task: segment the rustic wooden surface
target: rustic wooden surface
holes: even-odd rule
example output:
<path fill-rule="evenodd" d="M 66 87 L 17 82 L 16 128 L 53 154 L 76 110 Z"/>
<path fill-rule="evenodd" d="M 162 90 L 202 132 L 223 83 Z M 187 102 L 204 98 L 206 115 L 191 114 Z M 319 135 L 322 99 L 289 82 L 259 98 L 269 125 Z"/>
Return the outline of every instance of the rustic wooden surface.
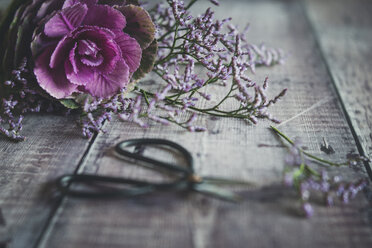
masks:
<path fill-rule="evenodd" d="M 25 142 L 16 144 L 0 138 L 0 246 L 17 247 L 90 247 L 222 247 L 372 247 L 372 232 L 371 204 L 368 190 L 350 204 L 330 208 L 315 204 L 315 216 L 309 220 L 297 216 L 297 205 L 294 193 L 281 185 L 285 151 L 280 142 L 268 129 L 269 121 L 253 126 L 237 120 L 199 117 L 199 123 L 208 127 L 209 131 L 204 133 L 188 133 L 176 127 L 155 126 L 145 129 L 116 120 L 106 125 L 107 134 L 100 134 L 91 140 L 82 139 L 73 124 L 73 117 L 32 115 L 27 117 L 24 133 L 28 138 Z M 272 92 L 277 92 L 284 87 L 290 88 L 287 97 L 271 110 L 283 122 L 278 127 L 291 137 L 300 136 L 310 152 L 340 162 L 351 149 L 370 156 L 372 149 L 371 97 L 372 77 L 371 68 L 372 2 L 348 0 L 316 1 L 258 1 L 221 1 L 221 7 L 215 10 L 220 17 L 226 15 L 226 8 L 237 24 L 251 23 L 251 42 L 267 41 L 267 45 L 284 48 L 290 55 L 286 64 L 267 69 L 259 69 L 254 77 L 258 81 L 269 75 Z M 226 203 L 196 194 L 164 193 L 133 199 L 94 201 L 62 197 L 55 193 L 51 182 L 64 173 L 96 173 L 108 175 L 124 175 L 149 177 L 148 171 L 124 164 L 113 156 L 111 147 L 122 139 L 149 137 L 167 138 L 183 145 L 194 154 L 197 172 L 203 175 L 215 175 L 247 180 L 254 183 L 254 187 L 237 189 L 244 199 L 240 204 Z M 336 169 L 342 176 L 350 179 L 367 175 L 364 165 L 354 168 L 344 168 Z M 320 144 L 324 136 L 337 152 L 328 156 L 320 151 Z M 329 173 L 337 173 L 331 167 Z"/>
<path fill-rule="evenodd" d="M 358 137 L 357 141 L 361 151 L 366 155 L 371 157 L 372 153 L 372 107 L 371 102 L 372 78 L 370 58 L 372 54 L 372 15 L 370 14 L 372 10 L 372 3 L 369 1 L 307 1 L 306 7 L 313 26 L 315 30 L 326 62 L 344 106 L 351 125 L 355 133 Z"/>

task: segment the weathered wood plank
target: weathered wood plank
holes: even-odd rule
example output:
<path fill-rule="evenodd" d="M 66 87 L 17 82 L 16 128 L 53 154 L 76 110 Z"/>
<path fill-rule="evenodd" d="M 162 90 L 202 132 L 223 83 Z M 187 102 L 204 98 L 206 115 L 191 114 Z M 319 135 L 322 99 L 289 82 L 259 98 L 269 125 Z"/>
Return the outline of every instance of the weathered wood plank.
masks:
<path fill-rule="evenodd" d="M 88 146 L 90 141 L 82 138 L 74 122 L 75 117 L 44 115 L 27 115 L 24 124 L 24 130 L 23 134 L 27 137 L 26 141 L 19 143 L 14 143 L 0 136 L 0 248 L 13 247 L 33 247 L 37 241 L 50 217 L 60 201 L 59 196 L 54 195 L 54 186 L 52 182 L 63 173 L 73 173 Z M 11 0 L 0 0 L 0 10 L 4 11 Z"/>
<path fill-rule="evenodd" d="M 147 172 L 118 160 L 112 154 L 112 148 L 118 141 L 129 138 L 148 137 L 167 138 L 180 143 L 192 152 L 196 159 L 197 171 L 203 175 L 216 175 L 242 179 L 256 183 L 255 190 L 240 189 L 244 199 L 243 203 L 235 205 L 192 194 L 163 193 L 140 198 L 111 201 L 66 198 L 51 222 L 40 244 L 41 247 L 222 247 L 370 247 L 372 241 L 368 210 L 369 204 L 364 196 L 360 195 L 352 205 L 329 208 L 316 205 L 316 215 L 311 221 L 296 217 L 294 208 L 296 203 L 293 193 L 278 186 L 281 180 L 285 150 L 279 147 L 260 147 L 259 144 L 281 144 L 267 128 L 268 122 L 254 127 L 240 121 L 229 119 L 215 120 L 200 116 L 199 123 L 208 126 L 210 131 L 201 134 L 187 133 L 175 127 L 155 127 L 144 129 L 115 120 L 107 126 L 107 134 L 98 136 L 84 163 L 80 172 L 110 175 L 137 176 L 150 176 Z M 300 3 L 293 1 L 226 1 L 218 11 L 218 16 L 226 16 L 226 8 L 238 23 L 252 22 L 252 41 L 267 40 L 272 45 L 281 47 L 292 54 L 285 66 L 259 70 L 255 78 L 261 80 L 269 73 L 272 82 L 271 89 L 277 92 L 283 87 L 289 87 L 290 91 L 285 100 L 273 108 L 275 114 L 284 121 L 281 127 L 289 136 L 301 136 L 310 152 L 321 155 L 320 144 L 324 136 L 337 152 L 328 159 L 343 160 L 346 154 L 356 146 L 333 87 Z M 348 168 L 337 169 L 346 179 L 366 174 L 362 167 L 355 171 Z M 329 168 L 330 173 L 334 173 L 335 169 Z"/>
<path fill-rule="evenodd" d="M 363 0 L 320 1 L 306 1 L 306 8 L 318 36 L 319 42 L 329 69 L 342 100 L 360 144 L 362 150 L 365 155 L 372 157 L 372 100 L 371 96 L 372 90 L 372 74 L 371 70 L 372 64 L 371 60 L 372 52 L 372 15 L 370 14 L 372 10 L 372 2 Z"/>
<path fill-rule="evenodd" d="M 37 241 L 44 228 L 47 221 L 59 202 L 59 197 L 54 194 L 54 184 L 51 184 L 55 179 L 64 173 L 72 173 L 75 169 L 82 157 L 89 144 L 89 140 L 83 139 L 74 123 L 74 117 L 43 115 L 34 115 L 26 117 L 24 125 L 24 133 L 28 138 L 23 142 L 15 143 L 0 137 L 0 208 L 1 214 L 0 233 L 0 244 L 2 239 L 7 240 L 11 239 L 8 247 L 32 247 Z"/>

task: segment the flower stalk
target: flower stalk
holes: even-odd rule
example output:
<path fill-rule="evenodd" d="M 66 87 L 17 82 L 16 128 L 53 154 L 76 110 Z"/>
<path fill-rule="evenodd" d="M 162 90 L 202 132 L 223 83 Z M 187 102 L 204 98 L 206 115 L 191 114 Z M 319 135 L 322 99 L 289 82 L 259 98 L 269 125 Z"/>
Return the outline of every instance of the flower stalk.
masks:
<path fill-rule="evenodd" d="M 254 124 L 260 119 L 267 119 L 275 123 L 280 122 L 269 113 L 268 109 L 285 95 L 286 89 L 281 90 L 272 100 L 267 98 L 268 81 L 266 77 L 261 85 L 252 81 L 248 75 L 255 72 L 258 66 L 271 66 L 282 63 L 285 57 L 280 49 L 267 48 L 264 44 L 258 45 L 247 42 L 248 26 L 242 31 L 231 23 L 231 18 L 218 20 L 210 7 L 198 16 L 193 16 L 190 11 L 199 0 L 191 0 L 186 3 L 178 0 L 167 0 L 147 10 L 136 1 L 116 1 L 115 5 L 103 5 L 95 0 L 50 0 L 54 4 L 44 5 L 42 0 L 37 0 L 27 3 L 15 0 L 0 28 L 5 35 L 2 41 L 2 48 L 5 52 L 2 58 L 2 75 L 11 68 L 15 68 L 12 74 L 1 80 L 1 99 L 3 104 L 0 108 L 0 133 L 12 139 L 20 140 L 21 122 L 24 114 L 31 112 L 67 110 L 80 113 L 79 125 L 84 136 L 90 137 L 95 133 L 103 131 L 103 123 L 116 116 L 123 120 L 136 123 L 142 127 L 148 127 L 156 123 L 167 125 L 171 123 L 192 131 L 202 131 L 207 129 L 193 124 L 198 120 L 196 114 L 227 118 L 238 118 Z M 140 80 L 149 72 L 153 72 L 161 79 L 156 82 L 158 87 L 149 87 Z M 208 101 L 216 98 L 216 87 L 222 87 L 227 93 L 212 106 L 208 106 Z M 100 21 L 110 19 L 101 17 L 109 12 L 112 21 Z M 205 99 L 207 107 L 201 107 L 200 101 Z M 66 17 L 67 24 L 60 19 L 61 14 Z M 217 0 L 210 0 L 211 4 L 219 5 Z M 25 31 L 24 35 L 16 35 L 20 31 Z M 14 51 L 15 57 L 10 56 Z"/>
<path fill-rule="evenodd" d="M 286 159 L 286 165 L 288 166 L 284 171 L 284 184 L 293 188 L 297 191 L 299 200 L 301 204 L 302 213 L 307 217 L 311 217 L 314 213 L 310 200 L 311 193 L 314 194 L 322 195 L 327 206 L 333 206 L 337 198 L 344 204 L 346 204 L 365 188 L 369 183 L 368 178 L 361 178 L 353 182 L 343 181 L 340 175 L 330 177 L 325 169 L 318 170 L 311 165 L 311 161 L 315 161 L 318 165 L 335 167 L 346 166 L 354 166 L 357 162 L 369 161 L 369 159 L 359 155 L 347 156 L 347 161 L 340 163 L 333 162 L 323 159 L 304 151 L 301 147 L 301 140 L 292 140 L 282 132 L 272 125 L 271 130 L 278 136 L 286 141 L 290 144 L 289 153 Z M 312 160 L 307 160 L 308 158 Z"/>

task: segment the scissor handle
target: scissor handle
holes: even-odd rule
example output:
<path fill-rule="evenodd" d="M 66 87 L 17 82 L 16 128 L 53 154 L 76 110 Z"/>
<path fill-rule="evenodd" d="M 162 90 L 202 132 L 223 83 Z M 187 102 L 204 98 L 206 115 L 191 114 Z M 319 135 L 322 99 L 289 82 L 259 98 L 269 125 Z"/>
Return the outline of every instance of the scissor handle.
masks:
<path fill-rule="evenodd" d="M 164 168 L 179 173 L 183 173 L 187 175 L 191 175 L 194 173 L 193 160 L 192 156 L 185 148 L 178 144 L 174 142 L 168 140 L 162 139 L 132 139 L 124 141 L 117 144 L 115 148 L 116 152 L 124 156 L 137 160 L 146 162 L 156 166 Z M 164 145 L 174 149 L 181 153 L 185 159 L 187 163 L 187 168 L 184 167 L 157 160 L 152 158 L 146 157 L 140 154 L 132 152 L 125 150 L 126 147 L 135 146 L 139 145 Z"/>
<path fill-rule="evenodd" d="M 180 174 L 177 179 L 167 183 L 157 183 L 125 178 L 84 174 L 68 175 L 64 175 L 57 180 L 57 186 L 62 193 L 73 196 L 93 198 L 96 197 L 102 197 L 107 198 L 125 196 L 134 196 L 149 193 L 157 190 L 184 189 L 190 186 L 190 176 L 193 175 L 193 159 L 190 153 L 185 148 L 178 144 L 168 140 L 162 139 L 131 139 L 118 143 L 115 149 L 117 153 L 123 156 L 148 163 L 158 167 L 163 168 L 175 173 Z M 180 166 L 150 158 L 137 153 L 128 151 L 125 148 L 140 145 L 163 145 L 174 149 L 182 154 L 187 163 L 187 167 Z M 100 187 L 101 191 L 92 191 L 82 190 L 74 186 L 73 184 L 90 185 L 101 184 L 122 185 L 133 186 L 128 189 L 113 188 L 111 186 L 109 190 L 102 191 L 102 187 Z"/>
<path fill-rule="evenodd" d="M 229 191 L 220 189 L 210 184 L 242 184 L 247 185 L 247 183 L 234 180 L 219 178 L 207 177 L 203 178 L 195 174 L 194 175 L 193 159 L 191 155 L 185 148 L 178 144 L 168 140 L 160 139 L 132 139 L 118 143 L 115 148 L 117 153 L 123 156 L 151 164 L 177 174 L 176 180 L 166 183 L 149 182 L 135 179 L 94 175 L 86 174 L 64 175 L 57 180 L 57 188 L 64 194 L 79 197 L 96 198 L 132 197 L 149 193 L 161 190 L 191 190 L 195 191 L 230 201 L 237 201 L 238 197 L 233 193 Z M 176 150 L 182 154 L 187 163 L 186 167 L 172 164 L 147 157 L 135 152 L 131 152 L 125 148 L 132 146 L 140 146 L 143 145 L 163 145 Z M 74 184 L 79 184 L 87 186 L 99 186 L 97 191 L 80 189 Z M 104 186 L 130 186 L 129 188 L 111 187 Z"/>
<path fill-rule="evenodd" d="M 124 197 L 128 197 L 140 195 L 149 193 L 155 191 L 160 190 L 175 189 L 184 188 L 188 181 L 183 177 L 172 182 L 168 183 L 153 183 L 137 180 L 125 178 L 103 176 L 86 174 L 78 174 L 76 175 L 65 175 L 61 177 L 57 180 L 57 187 L 63 194 L 77 197 L 94 198 L 103 198 Z M 105 183 L 114 185 L 121 185 L 134 186 L 128 189 L 123 189 L 110 187 L 110 190 L 98 191 L 88 191 L 75 188 L 73 184 L 90 185 L 99 184 Z"/>
<path fill-rule="evenodd" d="M 107 198 L 123 196 L 134 196 L 142 194 L 148 193 L 154 190 L 152 186 L 143 182 L 124 178 L 112 177 L 100 176 L 96 175 L 80 174 L 74 175 L 65 175 L 61 177 L 57 180 L 57 186 L 62 193 L 68 195 L 80 197 L 93 198 L 97 197 L 101 198 L 102 197 Z M 134 187 L 130 189 L 117 189 L 108 191 L 100 192 L 96 192 L 80 190 L 73 187 L 72 188 L 73 184 L 96 184 L 99 183 L 108 183 L 116 185 L 133 185 Z"/>

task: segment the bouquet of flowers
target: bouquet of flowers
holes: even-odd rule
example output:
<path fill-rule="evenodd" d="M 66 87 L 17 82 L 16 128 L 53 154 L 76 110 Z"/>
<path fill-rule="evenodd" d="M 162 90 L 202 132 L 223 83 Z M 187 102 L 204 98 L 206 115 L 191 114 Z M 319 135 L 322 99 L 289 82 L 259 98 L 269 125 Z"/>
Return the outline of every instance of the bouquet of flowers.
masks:
<path fill-rule="evenodd" d="M 281 50 L 249 43 L 246 37 L 248 28 L 240 29 L 232 24 L 230 18 L 217 20 L 211 8 L 194 17 L 189 10 L 199 0 L 190 0 L 186 3 L 178 0 L 166 0 L 154 6 L 142 4 L 135 0 L 13 0 L 0 22 L 0 133 L 13 140 L 20 141 L 24 139 L 21 133 L 23 116 L 27 113 L 38 112 L 64 112 L 79 115 L 77 122 L 84 136 L 89 137 L 103 129 L 103 124 L 115 115 L 125 121 L 133 122 L 147 128 L 153 121 L 166 125 L 173 123 L 190 131 L 205 131 L 203 127 L 193 125 L 197 114 L 241 119 L 254 124 L 260 119 L 268 119 L 275 123 L 279 121 L 268 113 L 268 108 L 286 94 L 285 88 L 272 99 L 267 98 L 268 78 L 264 79 L 262 84 L 254 83 L 247 74 L 254 73 L 257 66 L 270 66 L 281 63 L 285 58 Z M 274 132 L 291 144 L 289 160 L 285 163 L 290 166 L 285 172 L 285 183 L 298 191 L 303 210 L 307 216 L 311 216 L 313 211 L 309 201 L 310 191 L 323 193 L 328 205 L 333 205 L 333 199 L 337 197 L 346 203 L 366 187 L 367 182 L 364 178 L 354 183 L 342 182 L 339 176 L 330 179 L 325 171 L 318 171 L 309 166 L 310 162 L 305 157 L 327 166 L 350 166 L 355 163 L 369 161 L 367 158 L 356 156 L 343 163 L 334 163 L 317 157 L 302 150 L 300 146 L 272 126 Z M 216 96 L 215 87 L 225 87 L 225 96 Z M 200 100 L 208 101 L 213 98 L 214 102 L 207 107 L 200 106 Z M 149 72 L 156 80 L 142 80 Z M 218 5 L 217 0 L 209 0 L 211 4 Z"/>
<path fill-rule="evenodd" d="M 191 131 L 203 131 L 205 128 L 192 125 L 197 113 L 225 117 L 240 118 L 256 124 L 258 118 L 265 118 L 277 122 L 266 110 L 285 94 L 285 89 L 272 99 L 268 100 L 265 93 L 268 83 L 266 78 L 261 86 L 255 83 L 246 75 L 249 71 L 254 72 L 256 66 L 270 66 L 283 61 L 283 53 L 279 50 L 248 43 L 246 39 L 247 29 L 240 31 L 230 23 L 231 18 L 215 21 L 213 11 L 209 8 L 197 17 L 190 15 L 190 9 L 198 0 L 190 0 L 187 4 L 177 0 L 168 0 L 154 6 L 147 7 L 136 0 L 14 0 L 2 18 L 0 26 L 1 41 L 0 52 L 0 133 L 14 140 L 24 140 L 20 133 L 25 113 L 61 111 L 79 113 L 77 120 L 84 136 L 89 137 L 94 133 L 102 130 L 103 123 L 116 115 L 126 121 L 132 121 L 144 127 L 155 121 L 164 124 L 174 123 Z M 202 98 L 208 100 L 213 96 L 213 90 L 209 89 L 210 84 L 228 87 L 228 93 L 216 105 L 206 108 L 198 108 L 198 100 Z M 141 80 L 150 71 L 159 79 L 153 81 L 149 90 L 148 84 L 142 85 Z M 228 99 L 238 101 L 237 108 L 226 110 L 222 106 Z M 194 71 L 197 66 L 203 68 L 202 73 Z M 211 4 L 218 5 L 217 1 L 211 0 Z"/>

